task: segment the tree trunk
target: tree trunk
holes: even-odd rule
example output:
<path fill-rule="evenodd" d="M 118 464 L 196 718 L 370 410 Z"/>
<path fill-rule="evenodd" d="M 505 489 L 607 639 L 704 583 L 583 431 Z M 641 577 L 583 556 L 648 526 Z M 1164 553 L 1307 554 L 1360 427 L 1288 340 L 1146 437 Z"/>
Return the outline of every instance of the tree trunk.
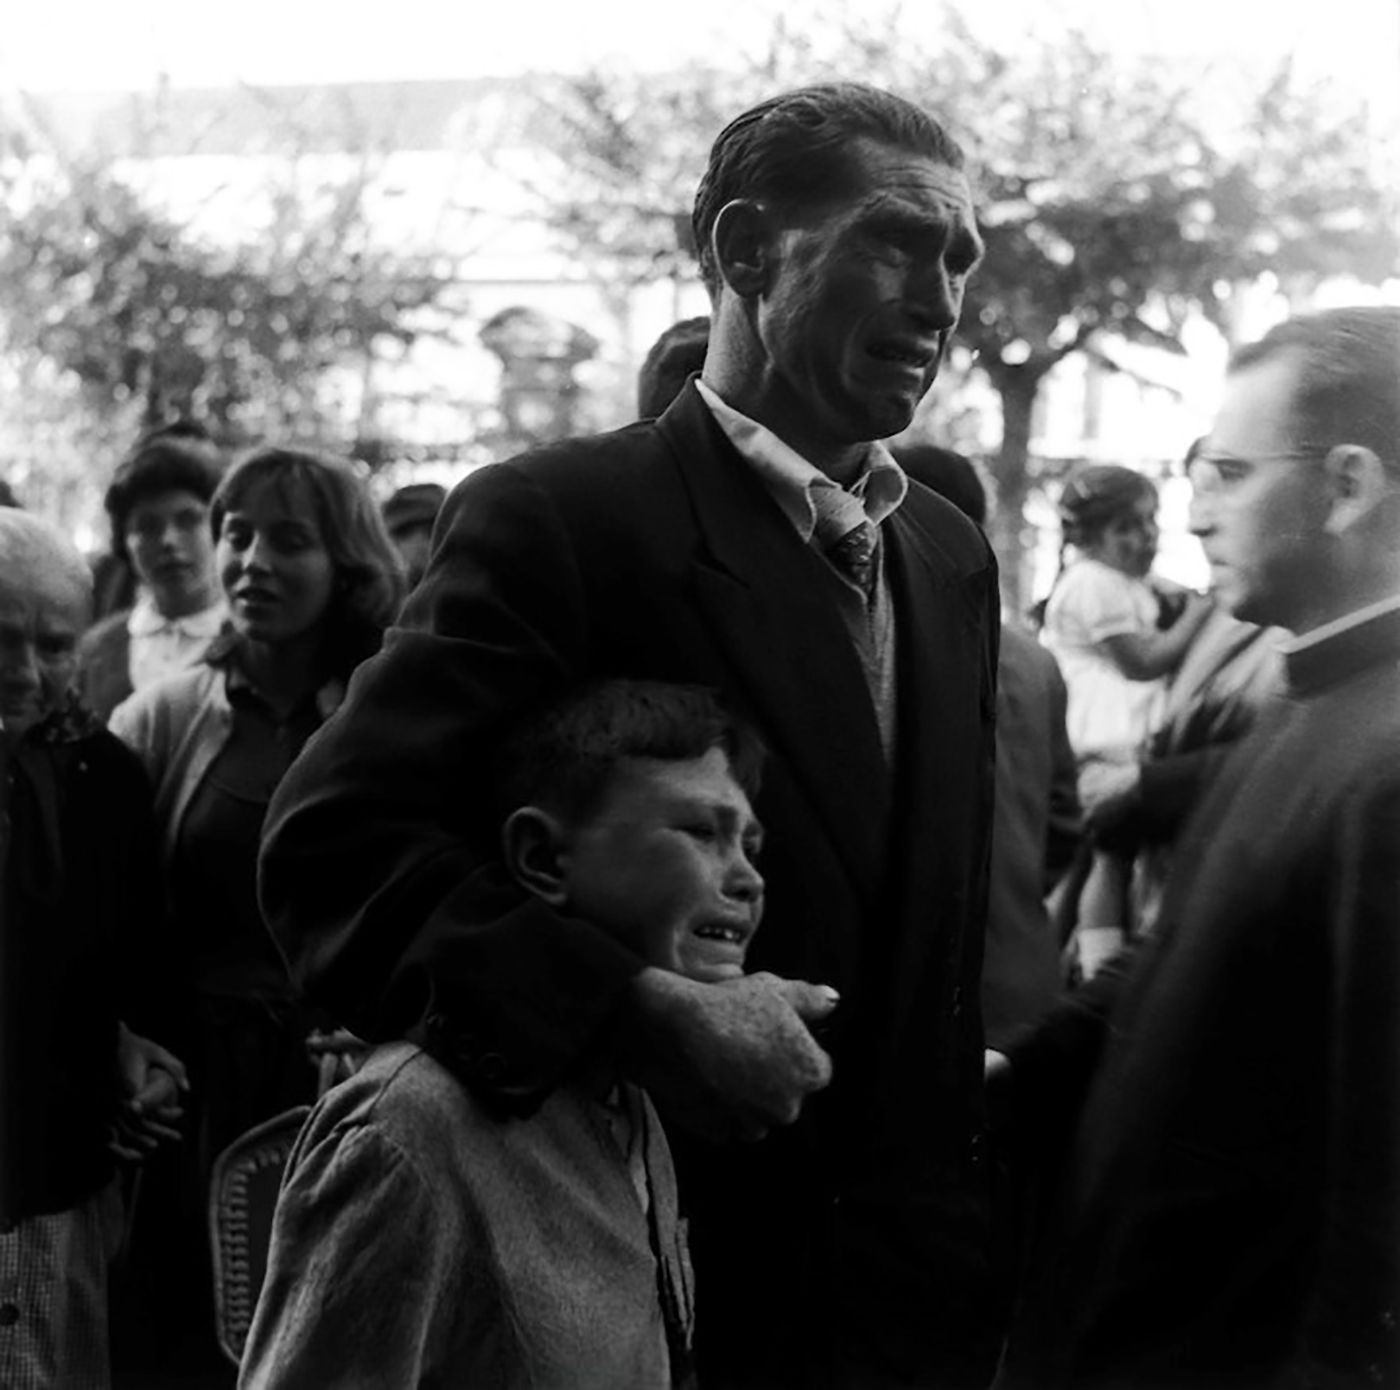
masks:
<path fill-rule="evenodd" d="M 1002 442 L 994 470 L 997 487 L 997 505 L 990 536 L 1001 568 L 1002 602 L 1008 611 L 1022 615 L 1029 605 L 1031 576 L 1025 560 L 1033 541 L 1023 513 L 1029 489 L 1028 464 L 1032 412 L 1043 374 L 1012 367 L 999 372 L 992 379 L 1001 399 L 1003 420 Z"/>

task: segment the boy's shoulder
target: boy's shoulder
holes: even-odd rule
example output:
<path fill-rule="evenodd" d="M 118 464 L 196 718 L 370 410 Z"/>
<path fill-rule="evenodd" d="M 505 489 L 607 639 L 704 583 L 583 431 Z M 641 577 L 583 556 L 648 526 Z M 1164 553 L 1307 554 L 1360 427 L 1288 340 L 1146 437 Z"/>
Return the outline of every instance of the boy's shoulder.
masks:
<path fill-rule="evenodd" d="M 428 1182 L 446 1173 L 471 1174 L 470 1184 L 491 1186 L 494 1174 L 518 1171 L 518 1164 L 539 1161 L 570 1167 L 577 1161 L 587 1166 L 598 1143 L 598 1107 L 578 1087 L 560 1086 L 531 1116 L 505 1115 L 416 1043 L 398 1041 L 377 1045 L 354 1075 L 334 1087 L 316 1103 L 296 1147 L 299 1154 L 368 1140 L 405 1158 Z"/>
<path fill-rule="evenodd" d="M 350 1135 L 369 1136 L 403 1154 L 424 1170 L 435 1171 L 465 1151 L 493 1142 L 488 1136 L 502 1122 L 452 1072 L 419 1045 L 406 1041 L 392 1041 L 375 1046 L 355 1073 L 329 1090 L 315 1105 L 297 1147 L 304 1152 L 317 1145 L 343 1143 Z"/>
<path fill-rule="evenodd" d="M 405 1041 L 395 1041 L 375 1046 L 354 1074 L 331 1089 L 315 1106 L 311 1121 L 343 1127 L 362 1125 L 394 1131 L 415 1125 L 419 1117 L 439 1114 L 445 1108 L 457 1109 L 460 1089 L 449 1071 L 419 1046 Z"/>

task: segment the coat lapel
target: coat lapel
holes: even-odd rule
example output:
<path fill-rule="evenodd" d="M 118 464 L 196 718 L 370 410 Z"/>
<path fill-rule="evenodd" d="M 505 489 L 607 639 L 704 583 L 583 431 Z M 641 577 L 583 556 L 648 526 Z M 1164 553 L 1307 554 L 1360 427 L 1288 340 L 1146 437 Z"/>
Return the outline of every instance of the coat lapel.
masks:
<path fill-rule="evenodd" d="M 987 626 L 996 627 L 997 582 L 991 562 L 979 583 L 948 560 L 937 539 L 907 502 L 886 524 L 887 568 L 897 617 L 899 726 L 889 866 L 890 917 L 911 913 L 916 919 L 894 927 L 900 957 L 892 962 L 890 1007 L 897 1013 L 917 1005 L 911 987 L 925 977 L 928 953 L 956 946 L 951 920 L 937 920 L 954 907 L 959 918 L 983 910 L 972 900 L 985 893 L 985 861 L 980 869 L 971 862 L 975 847 L 989 844 L 981 826 L 990 812 L 993 766 L 991 732 L 994 722 L 996 642 L 987 640 Z"/>
<path fill-rule="evenodd" d="M 975 729 L 980 721 L 992 718 L 995 688 L 994 671 L 982 670 L 980 684 L 973 683 L 969 659 L 985 665 L 996 658 L 983 644 L 983 586 L 970 585 L 940 547 L 937 540 L 906 505 L 885 524 L 887 571 L 897 620 L 900 796 L 900 808 L 945 803 L 937 788 L 941 762 L 949 749 L 947 729 Z M 979 708 L 963 707 L 972 690 L 981 690 Z"/>
<path fill-rule="evenodd" d="M 690 496 L 705 548 L 693 565 L 696 599 L 729 668 L 731 689 L 741 692 L 770 745 L 813 805 L 838 856 L 869 903 L 876 900 L 884 864 L 890 783 L 873 710 L 860 663 L 830 591 L 831 577 L 724 435 L 691 384 L 660 423 Z"/>

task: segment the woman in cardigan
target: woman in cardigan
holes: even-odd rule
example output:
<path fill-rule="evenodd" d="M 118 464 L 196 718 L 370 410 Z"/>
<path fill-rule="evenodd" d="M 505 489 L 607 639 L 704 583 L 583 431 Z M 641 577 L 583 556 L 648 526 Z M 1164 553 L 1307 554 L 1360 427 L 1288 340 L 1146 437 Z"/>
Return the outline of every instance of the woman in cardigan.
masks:
<path fill-rule="evenodd" d="M 348 460 L 274 447 L 259 449 L 232 465 L 213 497 L 210 513 L 219 577 L 230 619 L 199 665 L 136 693 L 113 712 L 112 728 L 141 756 L 154 784 L 173 916 L 184 952 L 180 965 L 191 1013 L 187 1055 L 191 1074 L 193 1123 L 180 1186 L 186 1253 L 203 1252 L 204 1205 L 212 1163 L 223 1148 L 252 1125 L 314 1097 L 317 1082 L 305 1043 L 317 1021 L 298 1000 L 256 906 L 256 859 L 263 818 L 272 792 L 305 742 L 339 702 L 352 669 L 375 650 L 403 595 L 400 563 L 364 479 Z M 190 1280 L 209 1288 L 207 1268 Z"/>

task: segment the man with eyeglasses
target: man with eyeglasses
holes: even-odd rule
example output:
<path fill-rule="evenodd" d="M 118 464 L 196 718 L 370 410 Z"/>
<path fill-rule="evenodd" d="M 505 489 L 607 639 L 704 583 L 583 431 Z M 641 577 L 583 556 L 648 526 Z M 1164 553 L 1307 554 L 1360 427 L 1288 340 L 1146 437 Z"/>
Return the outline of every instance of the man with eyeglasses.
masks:
<path fill-rule="evenodd" d="M 1073 1115 L 1063 1190 L 1001 1378 L 1004 1386 L 1220 1387 L 1393 1385 L 1400 1382 L 1400 389 L 1400 308 L 1339 309 L 1288 321 L 1235 357 L 1215 427 L 1193 466 L 1193 526 L 1209 559 L 1218 598 L 1240 618 L 1288 627 L 1286 696 L 1262 713 L 1187 828 L 1156 932 L 1135 959 L 1096 981 L 1010 1057 L 1016 1102 L 1027 1125 Z"/>

